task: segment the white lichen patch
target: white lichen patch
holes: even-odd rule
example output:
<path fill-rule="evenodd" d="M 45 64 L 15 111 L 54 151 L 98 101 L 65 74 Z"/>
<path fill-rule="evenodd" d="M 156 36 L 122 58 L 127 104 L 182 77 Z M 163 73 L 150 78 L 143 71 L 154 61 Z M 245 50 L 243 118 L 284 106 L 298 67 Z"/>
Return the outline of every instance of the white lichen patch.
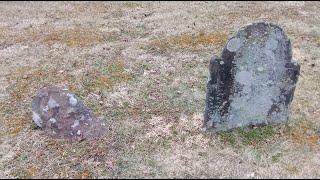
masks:
<path fill-rule="evenodd" d="M 68 108 L 67 113 L 68 114 L 77 112 L 76 111 L 76 109 L 71 107 L 72 108 Z"/>
<path fill-rule="evenodd" d="M 83 115 L 82 114 L 79 120 L 82 121 L 86 120 L 85 119 L 85 116 Z M 88 120 L 91 121 L 92 119 L 91 120 L 90 116 Z M 87 116 L 89 116 L 88 114 Z"/>
<path fill-rule="evenodd" d="M 52 123 L 56 123 L 56 119 L 54 118 L 50 118 L 49 122 L 50 121 Z"/>
<path fill-rule="evenodd" d="M 227 47 L 227 48 L 230 52 L 234 52 L 236 51 L 240 48 L 241 44 L 241 40 L 238 38 L 233 38 L 228 42 Z"/>
<path fill-rule="evenodd" d="M 278 41 L 274 38 L 270 38 L 266 43 L 266 48 L 271 50 L 275 50 L 276 49 L 278 45 Z"/>
<path fill-rule="evenodd" d="M 73 125 L 70 127 L 74 128 L 78 126 L 79 126 L 79 120 L 75 120 Z"/>
<path fill-rule="evenodd" d="M 67 94 L 67 95 L 69 98 L 69 103 L 73 106 L 75 106 L 76 105 L 78 101 L 77 100 L 74 96 L 73 94 Z"/>
<path fill-rule="evenodd" d="M 43 108 L 43 112 L 47 112 L 49 109 L 48 105 Z"/>
<path fill-rule="evenodd" d="M 37 126 L 42 127 L 42 120 L 38 113 L 34 112 L 33 113 L 33 120 L 36 124 Z"/>
<path fill-rule="evenodd" d="M 50 96 L 48 103 L 48 107 L 51 109 L 57 107 L 59 107 L 59 104 L 51 97 Z"/>
<path fill-rule="evenodd" d="M 249 85 L 251 82 L 252 77 L 252 73 L 248 71 L 243 71 L 239 72 L 236 76 L 236 81 L 240 83 L 245 85 Z"/>

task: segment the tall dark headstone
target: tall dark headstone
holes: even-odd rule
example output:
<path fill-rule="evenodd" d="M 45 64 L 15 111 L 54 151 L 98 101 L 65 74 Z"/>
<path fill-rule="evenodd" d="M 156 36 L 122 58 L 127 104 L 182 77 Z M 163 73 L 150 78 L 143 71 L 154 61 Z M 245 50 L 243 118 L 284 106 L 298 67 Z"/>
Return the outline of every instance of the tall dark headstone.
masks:
<path fill-rule="evenodd" d="M 209 67 L 209 79 L 207 83 L 207 91 L 206 104 L 204 118 L 204 125 L 207 130 L 211 130 L 215 132 L 225 130 L 246 126 L 252 126 L 286 122 L 288 119 L 288 109 L 293 97 L 295 88 L 300 70 L 300 66 L 292 60 L 292 51 L 290 41 L 281 28 L 273 24 L 265 23 L 254 23 L 241 29 L 232 37 L 228 41 L 220 57 L 215 56 L 211 59 Z"/>

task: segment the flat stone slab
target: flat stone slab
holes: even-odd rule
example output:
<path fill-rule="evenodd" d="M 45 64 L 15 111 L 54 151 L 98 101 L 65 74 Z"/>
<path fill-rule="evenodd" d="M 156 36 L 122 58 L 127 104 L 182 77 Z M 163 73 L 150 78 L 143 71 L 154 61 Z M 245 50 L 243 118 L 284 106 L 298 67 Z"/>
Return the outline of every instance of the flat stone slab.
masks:
<path fill-rule="evenodd" d="M 296 62 L 292 60 L 292 51 L 290 41 L 281 28 L 276 25 L 267 23 L 254 23 L 240 29 L 234 36 L 229 39 L 220 57 L 215 56 L 211 59 L 209 67 L 209 78 L 207 84 L 207 89 L 206 104 L 204 116 L 204 126 L 207 130 L 218 131 L 227 130 L 239 127 L 248 126 L 254 126 L 287 122 L 288 118 L 288 109 L 293 97 L 296 83 L 299 75 L 300 67 Z"/>
<path fill-rule="evenodd" d="M 38 91 L 32 100 L 32 105 L 33 121 L 43 130 L 50 136 L 56 138 L 61 138 L 75 140 L 91 139 L 95 139 L 99 138 L 105 134 L 106 128 L 104 122 L 93 114 L 90 109 L 85 106 L 81 100 L 77 96 L 66 89 L 58 87 L 44 87 Z"/>

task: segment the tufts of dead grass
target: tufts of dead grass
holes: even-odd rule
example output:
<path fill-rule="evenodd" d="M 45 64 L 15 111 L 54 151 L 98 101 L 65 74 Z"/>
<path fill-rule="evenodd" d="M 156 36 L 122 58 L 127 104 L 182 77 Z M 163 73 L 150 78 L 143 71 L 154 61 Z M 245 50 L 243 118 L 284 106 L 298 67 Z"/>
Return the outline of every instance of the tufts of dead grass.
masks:
<path fill-rule="evenodd" d="M 196 35 L 184 34 L 179 36 L 175 36 L 163 39 L 158 39 L 151 42 L 151 47 L 152 49 L 156 49 L 162 51 L 167 51 L 173 48 L 194 48 L 198 46 L 210 46 L 215 45 L 220 46 L 224 44 L 227 40 L 228 36 L 228 34 L 224 32 L 211 32 L 211 33 L 204 34 L 206 33 L 201 33 Z"/>
<path fill-rule="evenodd" d="M 130 73 L 126 71 L 125 66 L 123 61 L 117 61 L 112 63 L 103 65 L 103 64 L 98 66 L 97 68 L 93 68 L 87 72 L 85 74 L 82 78 L 82 83 L 83 81 L 84 86 L 87 90 L 96 92 L 98 91 L 109 90 L 117 83 L 123 82 L 127 82 L 133 80 L 134 76 Z"/>
<path fill-rule="evenodd" d="M 90 28 L 76 27 L 75 28 L 57 31 L 51 33 L 45 36 L 43 42 L 49 45 L 51 45 L 55 43 L 60 43 L 65 44 L 70 47 L 81 47 L 93 45 L 103 41 L 105 39 L 103 34 L 100 32 L 96 30 Z"/>
<path fill-rule="evenodd" d="M 295 143 L 302 145 L 302 146 L 306 146 L 310 148 L 315 150 L 319 148 L 320 146 L 320 134 L 315 133 L 311 131 L 312 127 L 308 126 L 306 123 L 300 122 L 296 125 L 296 126 L 291 132 L 289 136 L 291 140 Z"/>
<path fill-rule="evenodd" d="M 188 178 L 229 177 L 319 177 L 317 169 L 319 158 L 317 148 L 319 107 L 318 54 L 315 47 L 319 46 L 317 24 L 317 5 L 309 3 L 304 6 L 298 5 L 288 9 L 289 4 L 247 3 L 185 3 L 142 4 L 125 2 L 121 3 L 98 3 L 54 3 L 48 8 L 38 8 L 37 3 L 26 5 L 4 3 L 1 12 L 4 18 L 0 28 L 0 55 L 5 62 L 3 68 L 7 68 L 11 73 L 4 78 L 9 97 L 0 102 L 0 117 L 2 125 L 0 135 L 0 143 L 7 144 L 0 154 L 1 169 L 12 177 L 39 178 L 93 178 L 184 177 Z M 206 134 L 201 131 L 208 63 L 213 51 L 219 52 L 230 34 L 244 24 L 249 23 L 258 19 L 264 19 L 278 23 L 285 28 L 295 45 L 293 49 L 300 52 L 294 55 L 300 62 L 306 59 L 302 69 L 304 78 L 299 79 L 300 86 L 297 86 L 293 106 L 296 107 L 291 116 L 297 123 L 290 129 L 284 126 L 240 131 L 217 135 Z M 73 144 L 62 141 L 49 139 L 38 131 L 28 127 L 31 123 L 30 106 L 30 96 L 43 85 L 58 84 L 67 86 L 84 100 L 86 104 L 98 114 L 104 116 L 107 122 L 112 128 L 104 139 L 96 143 L 81 142 Z M 196 22 L 195 27 L 187 29 L 186 21 L 171 21 L 183 17 Z M 21 66 L 27 64 L 32 58 L 41 60 L 37 62 L 38 67 Z M 22 46 L 28 46 L 23 53 L 15 50 Z M 167 32 L 169 36 L 163 37 L 161 32 Z M 76 61 L 75 66 L 65 61 Z M 12 19 L 23 23 L 15 25 Z M 201 28 L 207 33 L 198 33 Z M 189 32 L 188 34 L 176 35 L 182 32 Z M 226 32 L 212 32 L 212 29 Z M 315 63 L 314 67 L 306 65 Z M 21 68 L 13 69 L 20 64 Z M 307 119 L 312 126 L 306 124 Z M 16 48 L 6 48 L 12 45 Z M 71 26 L 63 27 L 66 23 Z M 153 40 L 155 36 L 160 38 Z"/>
<path fill-rule="evenodd" d="M 53 28 L 49 30 L 43 27 L 35 28 L 31 27 L 27 28 L 18 34 L 10 30 L 0 29 L 0 38 L 4 41 L 15 43 L 28 44 L 32 42 L 42 43 L 46 45 L 51 46 L 57 43 L 65 45 L 72 48 L 79 47 L 86 47 L 95 45 L 104 42 L 108 42 L 116 40 L 120 35 L 115 32 L 102 32 L 96 28 L 85 27 L 87 26 L 76 25 L 75 27 L 68 28 L 60 30 L 56 30 Z"/>

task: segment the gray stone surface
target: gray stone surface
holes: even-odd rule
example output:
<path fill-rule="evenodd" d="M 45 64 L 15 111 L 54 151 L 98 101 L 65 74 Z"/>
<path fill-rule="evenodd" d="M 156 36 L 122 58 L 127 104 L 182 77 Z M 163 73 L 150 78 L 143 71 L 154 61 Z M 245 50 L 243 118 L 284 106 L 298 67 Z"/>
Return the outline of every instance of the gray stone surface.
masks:
<path fill-rule="evenodd" d="M 276 123 L 288 122 L 288 109 L 293 97 L 294 92 L 300 69 L 300 66 L 292 60 L 292 53 L 290 41 L 281 28 L 273 24 L 265 23 L 254 23 L 240 29 L 234 36 L 229 39 L 220 57 L 215 56 L 211 59 L 209 67 L 209 78 L 207 84 L 207 90 L 206 105 L 204 117 L 204 127 L 208 130 L 216 131 L 227 130 L 239 127 L 248 126 L 255 126 Z"/>
<path fill-rule="evenodd" d="M 102 120 L 97 118 L 81 101 L 77 96 L 66 89 L 61 88 L 57 87 L 44 87 L 37 92 L 32 101 L 32 107 L 33 121 L 42 129 L 49 135 L 55 138 L 62 138 L 74 140 L 92 139 L 99 138 L 105 134 L 106 130 L 106 126 Z"/>

